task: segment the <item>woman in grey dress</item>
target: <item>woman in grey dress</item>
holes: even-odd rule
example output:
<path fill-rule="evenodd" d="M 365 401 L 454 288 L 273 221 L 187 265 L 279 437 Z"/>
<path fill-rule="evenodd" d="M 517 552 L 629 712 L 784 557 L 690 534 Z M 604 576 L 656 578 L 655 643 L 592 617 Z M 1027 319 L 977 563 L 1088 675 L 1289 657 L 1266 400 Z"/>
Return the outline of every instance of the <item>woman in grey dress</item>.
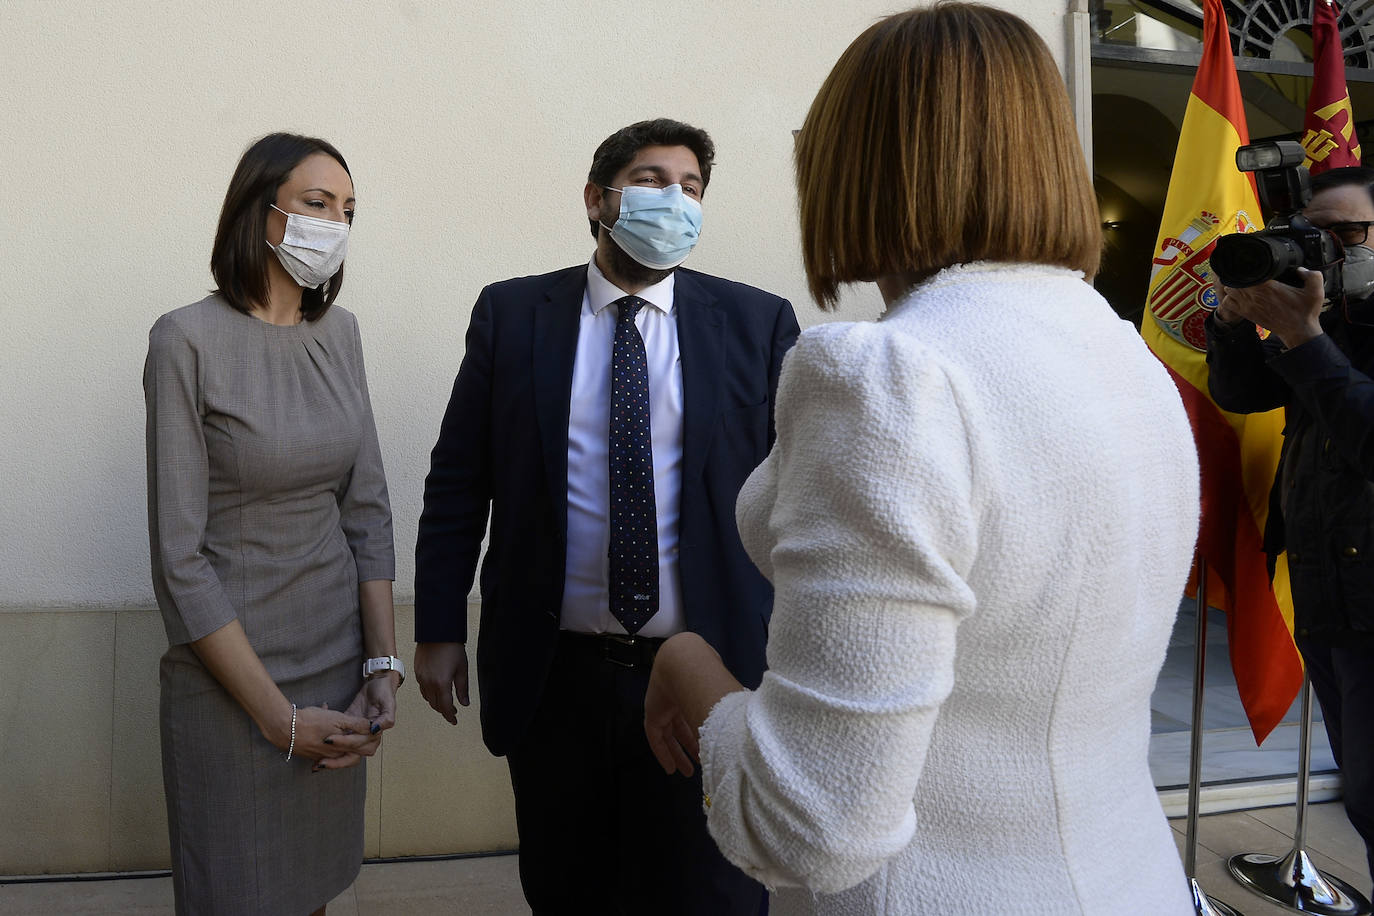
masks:
<path fill-rule="evenodd" d="M 222 210 L 210 266 L 219 288 L 201 301 L 163 315 L 152 328 L 145 371 L 149 521 L 152 579 L 170 643 L 160 665 L 162 755 L 178 914 L 317 914 L 355 879 L 362 859 L 365 777 L 362 762 L 394 721 L 395 693 L 404 673 L 396 654 L 391 587 L 394 565 L 390 510 L 355 318 L 336 304 L 355 194 L 342 155 L 324 140 L 274 133 L 251 145 L 236 168 Z"/>

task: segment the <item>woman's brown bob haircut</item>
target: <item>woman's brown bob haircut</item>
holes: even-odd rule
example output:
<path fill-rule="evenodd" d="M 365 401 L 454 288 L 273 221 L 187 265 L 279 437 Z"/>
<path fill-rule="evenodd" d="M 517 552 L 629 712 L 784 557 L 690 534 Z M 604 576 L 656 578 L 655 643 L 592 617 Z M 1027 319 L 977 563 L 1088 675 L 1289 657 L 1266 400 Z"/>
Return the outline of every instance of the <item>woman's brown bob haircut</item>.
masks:
<path fill-rule="evenodd" d="M 835 307 L 839 285 L 901 274 L 918 280 L 950 265 L 985 260 L 1060 265 L 1095 275 L 1102 243 L 1097 206 L 1060 74 L 1044 42 L 1024 21 L 1010 13 L 977 4 L 953 2 L 891 16 L 871 26 L 848 47 L 823 84 L 798 135 L 795 149 L 804 263 L 812 295 L 823 309 Z"/>
<path fill-rule="evenodd" d="M 215 291 L 241 312 L 248 313 L 256 306 L 266 304 L 269 285 L 269 258 L 277 257 L 266 241 L 266 220 L 279 188 L 298 165 L 311 154 L 322 153 L 334 158 L 348 173 L 348 166 L 339 151 L 325 140 L 286 133 L 274 133 L 261 138 L 245 151 L 234 172 L 222 207 L 211 256 L 211 270 L 218 287 Z M 343 266 L 319 289 L 302 288 L 301 316 L 308 321 L 318 320 L 337 298 L 343 279 Z"/>

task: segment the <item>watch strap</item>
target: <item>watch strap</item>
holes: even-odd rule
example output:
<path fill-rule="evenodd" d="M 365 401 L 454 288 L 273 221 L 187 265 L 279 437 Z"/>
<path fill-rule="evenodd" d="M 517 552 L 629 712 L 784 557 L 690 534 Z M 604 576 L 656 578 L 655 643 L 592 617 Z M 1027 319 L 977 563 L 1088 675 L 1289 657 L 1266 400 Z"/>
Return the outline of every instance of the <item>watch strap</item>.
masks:
<path fill-rule="evenodd" d="M 396 671 L 400 676 L 402 684 L 405 679 L 405 667 L 403 662 L 400 658 L 393 656 L 367 658 L 363 664 L 363 673 L 364 679 L 368 679 L 377 674 L 392 671 Z"/>

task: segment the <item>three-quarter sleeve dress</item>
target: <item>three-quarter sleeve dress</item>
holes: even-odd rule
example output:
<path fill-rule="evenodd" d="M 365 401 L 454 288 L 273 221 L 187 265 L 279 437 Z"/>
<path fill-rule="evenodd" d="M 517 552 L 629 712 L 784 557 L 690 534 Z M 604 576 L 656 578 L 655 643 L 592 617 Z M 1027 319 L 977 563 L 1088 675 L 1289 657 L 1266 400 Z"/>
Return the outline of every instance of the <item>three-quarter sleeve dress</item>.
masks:
<path fill-rule="evenodd" d="M 312 761 L 298 757 L 286 762 L 188 645 L 237 619 L 267 670 L 292 704 L 346 709 L 362 685 L 363 648 L 358 582 L 395 577 L 391 516 L 355 318 L 336 305 L 316 321 L 278 327 L 238 311 L 216 295 L 162 316 L 153 327 L 144 371 L 151 576 L 170 644 L 159 665 L 162 760 L 178 913 L 307 913 L 325 904 L 353 881 L 362 860 L 365 767 L 311 773 Z"/>

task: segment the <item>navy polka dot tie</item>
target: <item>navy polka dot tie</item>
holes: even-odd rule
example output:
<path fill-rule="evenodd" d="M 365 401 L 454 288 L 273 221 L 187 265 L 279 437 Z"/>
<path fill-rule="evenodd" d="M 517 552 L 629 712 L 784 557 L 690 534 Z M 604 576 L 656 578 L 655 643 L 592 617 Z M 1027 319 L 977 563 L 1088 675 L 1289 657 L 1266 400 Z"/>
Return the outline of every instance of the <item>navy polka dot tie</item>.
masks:
<path fill-rule="evenodd" d="M 633 320 L 645 301 L 629 295 L 612 303 L 620 308 L 613 342 L 609 456 L 610 531 L 609 552 L 609 609 L 630 635 L 636 633 L 658 611 L 658 547 L 647 363 L 644 342 Z"/>

